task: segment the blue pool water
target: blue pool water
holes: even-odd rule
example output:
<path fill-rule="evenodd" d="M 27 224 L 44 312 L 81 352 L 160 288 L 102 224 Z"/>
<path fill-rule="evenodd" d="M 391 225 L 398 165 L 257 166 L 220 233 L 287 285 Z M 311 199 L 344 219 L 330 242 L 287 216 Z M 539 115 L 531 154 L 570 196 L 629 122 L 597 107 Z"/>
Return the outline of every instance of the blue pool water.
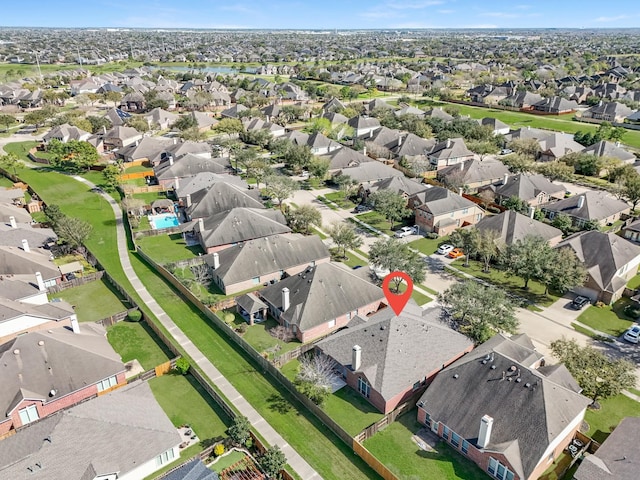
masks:
<path fill-rule="evenodd" d="M 148 216 L 152 229 L 161 229 L 173 227 L 178 226 L 179 222 L 177 216 L 174 214 L 162 214 L 158 215 L 152 215 Z"/>

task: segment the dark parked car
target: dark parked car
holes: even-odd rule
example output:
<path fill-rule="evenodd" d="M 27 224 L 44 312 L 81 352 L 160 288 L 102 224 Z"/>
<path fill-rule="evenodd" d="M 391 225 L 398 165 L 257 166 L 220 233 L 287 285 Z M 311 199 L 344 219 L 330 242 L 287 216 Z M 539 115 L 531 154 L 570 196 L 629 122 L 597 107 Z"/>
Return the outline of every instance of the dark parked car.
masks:
<path fill-rule="evenodd" d="M 580 310 L 585 306 L 589 304 L 590 304 L 590 299 L 586 297 L 582 296 L 576 296 L 571 303 L 572 308 L 577 309 L 575 310 Z"/>

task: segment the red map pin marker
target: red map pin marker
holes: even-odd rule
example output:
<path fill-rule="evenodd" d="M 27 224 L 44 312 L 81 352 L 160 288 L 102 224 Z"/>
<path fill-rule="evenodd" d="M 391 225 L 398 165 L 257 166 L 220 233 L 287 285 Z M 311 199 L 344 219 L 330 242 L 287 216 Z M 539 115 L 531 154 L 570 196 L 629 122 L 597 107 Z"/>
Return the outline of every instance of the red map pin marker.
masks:
<path fill-rule="evenodd" d="M 413 282 L 407 273 L 399 271 L 394 271 L 385 277 L 382 286 L 383 291 L 388 302 L 396 315 L 400 315 L 412 294 L 413 286 Z M 390 282 L 398 277 L 402 278 L 407 285 L 405 292 L 397 294 L 392 292 L 389 287 Z"/>

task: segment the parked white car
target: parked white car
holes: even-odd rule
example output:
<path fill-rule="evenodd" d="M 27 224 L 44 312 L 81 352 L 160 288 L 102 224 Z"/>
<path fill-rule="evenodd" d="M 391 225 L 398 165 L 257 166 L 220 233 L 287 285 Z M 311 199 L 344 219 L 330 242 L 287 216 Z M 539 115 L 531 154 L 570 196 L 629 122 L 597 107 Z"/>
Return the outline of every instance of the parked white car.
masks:
<path fill-rule="evenodd" d="M 398 230 L 394 234 L 396 238 L 402 238 L 415 234 L 417 234 L 417 229 L 414 227 L 409 227 L 405 226 Z"/>
<path fill-rule="evenodd" d="M 640 326 L 638 325 L 633 325 L 632 327 L 627 330 L 623 336 L 624 340 L 628 341 L 632 343 L 638 343 L 640 338 Z"/>
<path fill-rule="evenodd" d="M 454 246 L 450 244 L 443 244 L 437 249 L 437 253 L 442 255 L 446 255 L 454 249 Z"/>

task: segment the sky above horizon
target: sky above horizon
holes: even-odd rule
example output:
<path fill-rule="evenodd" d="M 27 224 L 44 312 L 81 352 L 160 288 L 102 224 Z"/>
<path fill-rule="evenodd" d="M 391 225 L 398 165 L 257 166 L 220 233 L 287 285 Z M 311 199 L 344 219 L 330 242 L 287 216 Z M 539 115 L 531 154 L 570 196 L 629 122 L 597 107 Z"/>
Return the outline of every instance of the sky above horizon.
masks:
<path fill-rule="evenodd" d="M 178 28 L 257 29 L 406 29 L 429 28 L 627 28 L 640 27 L 640 10 L 638 0 L 610 0 L 606 2 L 591 0 L 530 1 L 524 0 L 494 0 L 490 1 L 464 0 L 320 0 L 305 1 L 285 0 L 189 0 L 181 2 L 166 0 L 83 0 L 34 0 L 25 2 L 8 2 L 3 5 L 0 26 L 66 27 Z"/>

